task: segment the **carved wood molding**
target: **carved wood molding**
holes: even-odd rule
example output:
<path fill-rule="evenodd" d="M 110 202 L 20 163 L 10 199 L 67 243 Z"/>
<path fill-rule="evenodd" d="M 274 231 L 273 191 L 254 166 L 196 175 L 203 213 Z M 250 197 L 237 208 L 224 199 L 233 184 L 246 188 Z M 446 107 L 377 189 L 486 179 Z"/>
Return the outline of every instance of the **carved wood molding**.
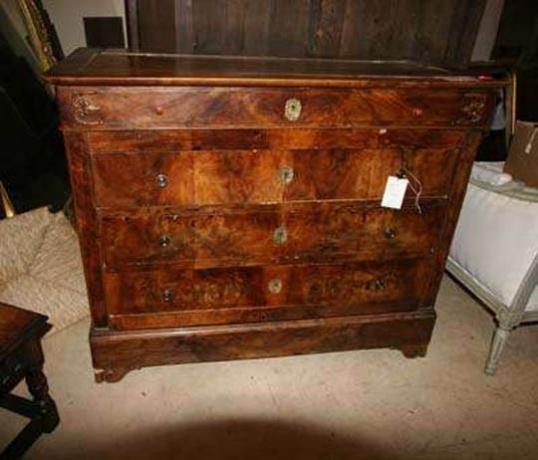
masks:
<path fill-rule="evenodd" d="M 101 108 L 90 101 L 91 95 L 87 94 L 75 93 L 72 98 L 72 104 L 74 108 L 74 116 L 77 122 L 88 125 L 99 125 L 103 123 Z"/>
<path fill-rule="evenodd" d="M 460 115 L 455 121 L 455 125 L 466 125 L 470 124 L 475 126 L 480 125 L 484 122 L 484 118 L 486 111 L 488 99 L 488 95 L 483 93 L 468 93 L 463 95 L 460 110 Z"/>

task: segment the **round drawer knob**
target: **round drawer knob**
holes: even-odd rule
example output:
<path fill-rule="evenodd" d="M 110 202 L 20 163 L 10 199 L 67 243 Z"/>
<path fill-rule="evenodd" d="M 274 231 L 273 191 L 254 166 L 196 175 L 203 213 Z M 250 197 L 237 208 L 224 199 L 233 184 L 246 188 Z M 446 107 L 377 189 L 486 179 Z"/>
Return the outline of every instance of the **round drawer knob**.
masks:
<path fill-rule="evenodd" d="M 162 174 L 158 174 L 156 177 L 155 182 L 156 180 L 156 185 L 160 188 L 165 188 L 168 184 L 168 179 L 166 175 Z"/>
<path fill-rule="evenodd" d="M 163 301 L 167 303 L 171 303 L 172 302 L 174 298 L 174 294 L 172 290 L 170 289 L 164 289 L 162 297 L 163 297 Z"/>
<path fill-rule="evenodd" d="M 423 109 L 418 107 L 417 107 L 413 109 L 413 115 L 418 118 L 423 116 Z"/>
<path fill-rule="evenodd" d="M 273 294 L 277 294 L 281 292 L 282 288 L 282 282 L 280 279 L 276 278 L 277 279 L 272 279 L 268 284 L 268 288 L 269 292 Z"/>
<path fill-rule="evenodd" d="M 169 246 L 171 241 L 170 237 L 167 235 L 160 235 L 158 239 L 159 246 L 160 246 L 163 248 L 165 248 Z"/>
<path fill-rule="evenodd" d="M 294 177 L 294 172 L 293 168 L 285 166 L 279 168 L 277 173 L 279 180 L 283 183 L 281 184 L 287 185 L 292 182 L 292 181 Z"/>
<path fill-rule="evenodd" d="M 379 280 L 375 280 L 369 283 L 368 288 L 371 291 L 378 291 L 383 290 L 386 286 L 385 287 L 385 283 L 383 280 L 377 279 Z"/>
<path fill-rule="evenodd" d="M 287 235 L 287 231 L 284 227 L 280 227 L 276 229 L 275 229 L 273 233 L 273 239 L 274 243 L 279 244 L 283 244 L 287 241 L 288 233 Z"/>
<path fill-rule="evenodd" d="M 293 122 L 298 120 L 301 114 L 302 106 L 301 101 L 295 98 L 291 98 L 286 101 L 284 114 L 286 119 Z"/>
<path fill-rule="evenodd" d="M 388 227 L 384 229 L 384 234 L 386 238 L 391 240 L 396 238 L 396 231 L 392 228 Z"/>

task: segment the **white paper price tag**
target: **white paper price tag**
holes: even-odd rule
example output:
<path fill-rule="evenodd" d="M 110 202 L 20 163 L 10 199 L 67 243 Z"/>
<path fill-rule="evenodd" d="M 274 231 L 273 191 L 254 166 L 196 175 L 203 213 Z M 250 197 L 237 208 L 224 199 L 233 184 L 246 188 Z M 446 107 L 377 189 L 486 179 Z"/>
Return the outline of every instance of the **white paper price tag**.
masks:
<path fill-rule="evenodd" d="M 405 195 L 407 187 L 409 183 L 408 179 L 404 178 L 400 178 L 393 176 L 389 176 L 386 185 L 381 204 L 382 207 L 397 209 L 401 209 L 402 205 Z"/>

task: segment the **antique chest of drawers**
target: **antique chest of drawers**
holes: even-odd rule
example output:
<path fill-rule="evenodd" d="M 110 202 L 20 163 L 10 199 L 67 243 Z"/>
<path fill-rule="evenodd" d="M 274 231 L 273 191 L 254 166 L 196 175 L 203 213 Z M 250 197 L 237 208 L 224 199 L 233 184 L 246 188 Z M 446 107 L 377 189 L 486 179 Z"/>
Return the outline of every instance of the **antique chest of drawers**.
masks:
<path fill-rule="evenodd" d="M 73 188 L 76 218 L 92 314 L 91 347 L 97 380 L 116 381 L 131 369 L 152 365 L 381 347 L 399 348 L 407 357 L 425 355 L 435 321 L 434 303 L 476 148 L 488 126 L 498 90 L 504 81 L 407 63 L 374 63 L 339 61 L 158 55 L 81 49 L 53 69 L 46 78 L 55 85 Z M 401 209 L 380 206 L 390 176 L 407 178 L 409 184 Z"/>

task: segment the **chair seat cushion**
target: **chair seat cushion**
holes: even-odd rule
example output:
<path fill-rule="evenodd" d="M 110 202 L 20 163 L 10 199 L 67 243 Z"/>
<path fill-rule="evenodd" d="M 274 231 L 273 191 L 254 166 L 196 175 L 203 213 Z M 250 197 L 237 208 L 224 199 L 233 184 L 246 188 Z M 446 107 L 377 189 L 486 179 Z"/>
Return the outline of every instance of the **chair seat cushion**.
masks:
<path fill-rule="evenodd" d="M 41 313 L 49 317 L 55 332 L 76 322 L 89 314 L 89 309 L 78 242 L 75 231 L 62 213 L 52 214 L 45 208 L 40 208 L 0 222 L 0 301 Z"/>

